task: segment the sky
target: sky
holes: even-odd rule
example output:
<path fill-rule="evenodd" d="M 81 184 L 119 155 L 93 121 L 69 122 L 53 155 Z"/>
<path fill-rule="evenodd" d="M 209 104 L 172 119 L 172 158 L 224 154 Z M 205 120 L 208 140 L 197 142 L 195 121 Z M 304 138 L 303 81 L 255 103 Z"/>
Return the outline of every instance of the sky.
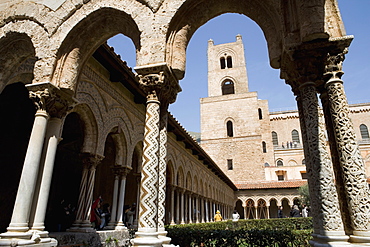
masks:
<path fill-rule="evenodd" d="M 176 102 L 170 105 L 169 111 L 187 131 L 200 132 L 200 98 L 207 97 L 207 52 L 208 40 L 212 39 L 215 45 L 224 43 L 235 42 L 237 34 L 241 34 L 244 44 L 249 86 L 249 91 L 258 91 L 258 99 L 268 99 L 270 111 L 291 110 L 296 108 L 295 98 L 289 86 L 279 77 L 280 71 L 270 67 L 268 58 L 267 43 L 259 26 L 246 16 L 238 14 L 224 14 L 209 21 L 197 30 L 191 39 L 187 49 L 186 73 L 180 84 L 182 91 L 178 94 Z M 343 65 L 344 74 L 342 78 L 344 82 L 345 91 L 350 104 L 370 102 L 370 82 L 369 78 L 370 66 L 370 0 L 338 0 L 340 10 L 347 34 L 355 37 L 350 46 Z M 114 47 L 116 53 L 121 55 L 121 59 L 127 61 L 128 66 L 134 68 L 136 58 L 134 45 L 131 40 L 122 35 L 118 35 L 108 40 L 108 44 Z"/>

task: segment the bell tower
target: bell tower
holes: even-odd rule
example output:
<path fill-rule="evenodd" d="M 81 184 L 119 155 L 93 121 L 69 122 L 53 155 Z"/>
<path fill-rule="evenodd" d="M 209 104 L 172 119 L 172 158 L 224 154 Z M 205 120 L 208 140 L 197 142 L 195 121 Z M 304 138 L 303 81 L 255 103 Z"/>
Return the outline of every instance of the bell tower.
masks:
<path fill-rule="evenodd" d="M 208 41 L 208 53 L 207 51 L 208 59 L 208 97 L 230 94 L 248 93 L 248 81 L 245 58 L 244 52 L 244 48 L 241 35 L 236 35 L 236 42 L 214 45 L 213 39 Z"/>
<path fill-rule="evenodd" d="M 215 45 L 212 40 L 208 40 L 208 97 L 201 99 L 201 146 L 234 183 L 263 180 L 265 179 L 264 169 L 265 163 L 274 164 L 274 155 L 271 137 L 269 114 L 267 100 L 259 100 L 257 97 L 257 92 L 249 92 L 248 87 L 248 80 L 244 48 L 241 35 L 237 35 L 235 42 L 223 44 Z"/>

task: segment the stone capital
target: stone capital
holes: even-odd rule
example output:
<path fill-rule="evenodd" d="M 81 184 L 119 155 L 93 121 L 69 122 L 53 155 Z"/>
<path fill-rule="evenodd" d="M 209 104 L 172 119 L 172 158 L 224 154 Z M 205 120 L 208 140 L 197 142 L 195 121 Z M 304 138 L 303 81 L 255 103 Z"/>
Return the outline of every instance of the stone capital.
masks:
<path fill-rule="evenodd" d="M 116 165 L 112 167 L 112 170 L 115 176 L 117 176 L 121 178 L 125 178 L 130 172 L 133 169 L 129 167 L 119 166 L 121 165 Z"/>
<path fill-rule="evenodd" d="M 105 157 L 97 154 L 86 153 L 82 153 L 81 156 L 84 169 L 85 168 L 91 170 L 96 169 L 97 165 L 99 165 L 104 158 Z"/>
<path fill-rule="evenodd" d="M 66 115 L 68 111 L 72 108 L 72 106 L 75 102 L 70 93 L 61 90 L 49 82 L 41 83 L 29 84 L 25 86 L 29 91 L 29 96 L 33 101 L 38 111 L 39 110 L 45 111 L 52 117 L 61 118 Z"/>
<path fill-rule="evenodd" d="M 292 45 L 288 47 L 282 56 L 281 67 L 281 78 L 286 80 L 286 83 L 292 87 L 293 92 L 297 95 L 299 94 L 299 88 L 308 82 L 314 83 L 316 87 L 320 87 L 332 77 L 340 78 L 343 73 L 341 70 L 341 65 L 344 59 L 344 56 L 354 36 L 345 36 L 335 39 L 323 40 Z"/>
<path fill-rule="evenodd" d="M 147 94 L 147 101 L 155 100 L 159 100 L 162 105 L 167 105 L 175 102 L 178 93 L 182 91 L 178 81 L 171 68 L 165 63 L 160 63 L 151 65 L 135 67 L 135 71 L 138 73 L 137 78 L 140 86 Z"/>

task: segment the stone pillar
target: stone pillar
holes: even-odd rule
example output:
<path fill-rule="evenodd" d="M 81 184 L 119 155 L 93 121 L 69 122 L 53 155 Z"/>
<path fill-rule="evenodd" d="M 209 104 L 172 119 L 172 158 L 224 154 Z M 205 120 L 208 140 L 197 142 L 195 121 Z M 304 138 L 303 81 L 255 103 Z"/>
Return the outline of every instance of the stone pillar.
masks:
<path fill-rule="evenodd" d="M 30 240 L 32 233 L 26 233 L 29 229 L 29 220 L 31 208 L 35 191 L 43 147 L 47 124 L 49 117 L 49 115 L 46 110 L 46 102 L 50 95 L 50 91 L 46 89 L 43 91 L 30 92 L 30 96 L 34 101 L 37 107 L 34 123 L 29 142 L 21 176 L 11 221 L 6 233 L 0 235 L 1 238 L 0 245 L 7 244 L 10 240 L 6 239 L 17 238 L 21 239 L 20 241 L 14 240 L 20 244 L 31 244 L 36 243 L 32 240 Z"/>
<path fill-rule="evenodd" d="M 370 243 L 370 193 L 368 185 L 366 181 L 366 177 L 363 160 L 360 154 L 359 148 L 357 143 L 353 125 L 349 116 L 349 109 L 341 77 L 343 75 L 342 68 L 342 64 L 345 52 L 328 55 L 327 60 L 325 78 L 326 83 L 324 89 L 325 93 L 322 98 L 325 97 L 325 106 L 329 109 L 323 112 L 331 115 L 326 117 L 329 119 L 332 126 L 328 126 L 328 131 L 331 131 L 331 141 L 336 144 L 332 146 L 332 155 L 338 156 L 332 159 L 338 163 L 335 167 L 337 179 L 345 194 L 340 196 L 347 202 L 342 204 L 344 212 L 348 213 L 350 222 L 348 224 L 351 229 L 346 229 L 350 235 L 350 241 L 356 243 Z"/>
<path fill-rule="evenodd" d="M 80 230 L 87 232 L 94 231 L 91 224 L 90 219 L 91 213 L 91 209 L 94 198 L 93 199 L 93 194 L 95 179 L 95 174 L 97 165 L 101 162 L 104 157 L 94 154 L 90 154 L 86 153 L 82 155 L 83 159 L 84 167 L 87 167 L 88 171 L 86 189 L 86 191 L 84 203 L 85 207 L 83 210 L 83 219 L 80 225 Z"/>
<path fill-rule="evenodd" d="M 180 212 L 181 206 L 179 193 L 179 189 L 177 188 L 175 192 L 176 194 L 176 217 L 175 222 L 176 224 L 180 224 Z"/>
<path fill-rule="evenodd" d="M 188 222 L 189 224 L 193 223 L 192 220 L 192 215 L 194 210 L 193 209 L 192 205 L 193 201 L 192 202 L 192 197 L 191 193 L 189 193 L 189 197 L 188 201 L 189 205 L 188 203 L 189 220 Z"/>
<path fill-rule="evenodd" d="M 195 211 L 196 223 L 200 223 L 199 218 L 199 199 L 200 201 L 199 196 L 198 194 L 195 199 Z"/>
<path fill-rule="evenodd" d="M 126 229 L 126 228 L 123 221 L 124 212 L 123 212 L 125 193 L 126 183 L 126 179 L 127 175 L 131 170 L 131 168 L 125 167 L 119 167 L 120 179 L 120 186 L 118 202 L 117 219 L 117 223 L 115 229 L 119 230 Z"/>
<path fill-rule="evenodd" d="M 181 210 L 180 215 L 181 219 L 180 224 L 185 224 L 184 217 L 184 207 L 185 209 L 184 194 L 185 190 L 183 189 L 181 189 L 180 194 L 180 203 L 181 207 L 180 205 Z"/>
<path fill-rule="evenodd" d="M 201 223 L 205 223 L 204 210 L 204 200 L 205 199 L 201 198 L 200 199 L 201 214 L 200 212 L 201 219 Z"/>
<path fill-rule="evenodd" d="M 31 220 L 32 224 L 31 230 L 38 231 L 38 234 L 42 237 L 44 242 L 49 241 L 48 236 L 48 232 L 43 230 L 45 229 L 44 223 L 49 195 L 50 188 L 53 172 L 55 157 L 58 143 L 61 139 L 60 138 L 61 126 L 62 122 L 60 118 L 53 117 L 49 121 L 48 126 L 46 134 L 46 139 L 47 143 L 44 147 L 44 157 L 43 168 L 39 177 L 41 177 L 41 182 L 39 187 L 39 191 L 35 207 L 35 213 L 33 219 Z"/>
<path fill-rule="evenodd" d="M 111 219 L 107 227 L 105 228 L 110 229 L 114 229 L 116 225 L 117 221 L 117 209 L 119 184 L 119 170 L 117 169 L 117 165 L 112 168 L 114 175 L 114 183 L 113 198 L 111 214 Z"/>
<path fill-rule="evenodd" d="M 313 83 L 305 83 L 300 86 L 300 97 L 297 97 L 299 111 L 301 118 L 301 127 L 303 135 L 305 148 L 305 157 L 308 176 L 308 180 L 310 192 L 311 204 L 313 214 L 314 232 L 314 239 L 311 243 L 315 246 L 325 243 L 328 244 L 335 244 L 339 242 L 347 242 L 348 238 L 345 234 L 340 211 L 338 197 L 334 182 L 334 175 L 333 168 L 326 145 L 326 140 L 325 129 L 322 112 L 319 107 L 317 98 L 316 89 Z"/>
<path fill-rule="evenodd" d="M 165 196 L 165 176 L 166 164 L 165 160 L 166 152 L 166 125 L 167 121 L 163 121 L 161 125 L 161 136 L 160 133 L 160 118 L 165 116 L 164 109 L 167 110 L 167 106 L 175 101 L 177 94 L 181 89 L 176 78 L 166 63 L 161 63 L 148 66 L 136 67 L 135 70 L 139 74 L 138 79 L 140 85 L 147 94 L 147 104 L 145 125 L 143 159 L 140 194 L 139 213 L 139 227 L 132 242 L 134 246 L 161 246 L 163 241 L 158 238 L 158 225 L 162 226 L 163 217 L 164 207 L 158 205 L 159 200 L 164 200 Z M 159 230 L 163 233 L 163 228 Z"/>
<path fill-rule="evenodd" d="M 205 204 L 204 202 L 205 206 L 205 212 L 206 220 L 205 218 L 206 222 L 209 222 L 209 202 L 206 198 L 205 200 Z"/>
<path fill-rule="evenodd" d="M 175 204 L 174 206 L 175 199 L 174 201 L 175 193 L 174 188 L 175 187 L 171 186 L 171 214 L 170 225 L 174 225 L 176 224 L 175 221 Z"/>

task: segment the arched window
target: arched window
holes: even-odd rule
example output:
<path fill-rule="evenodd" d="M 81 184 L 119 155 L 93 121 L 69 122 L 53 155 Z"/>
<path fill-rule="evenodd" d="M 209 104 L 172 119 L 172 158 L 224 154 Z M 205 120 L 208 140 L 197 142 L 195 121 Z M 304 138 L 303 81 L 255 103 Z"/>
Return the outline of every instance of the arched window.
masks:
<path fill-rule="evenodd" d="M 229 56 L 227 58 L 227 66 L 228 68 L 232 68 L 233 67 L 232 62 L 232 58 L 233 57 Z"/>
<path fill-rule="evenodd" d="M 260 121 L 263 117 L 261 108 L 258 108 L 258 113 Z"/>
<path fill-rule="evenodd" d="M 292 132 L 292 139 L 293 143 L 297 143 L 296 144 L 300 143 L 299 135 L 298 131 L 294 129 Z"/>
<path fill-rule="evenodd" d="M 276 132 L 274 130 L 272 133 L 272 141 L 274 146 L 278 146 L 279 144 L 278 140 L 278 136 Z"/>
<path fill-rule="evenodd" d="M 225 69 L 226 68 L 226 64 L 225 59 L 224 57 L 221 57 L 220 60 L 221 69 Z"/>
<path fill-rule="evenodd" d="M 223 82 L 222 87 L 222 95 L 233 94 L 234 94 L 234 84 L 231 80 L 227 80 Z"/>
<path fill-rule="evenodd" d="M 369 139 L 369 134 L 367 126 L 365 124 L 361 124 L 360 126 L 360 130 L 362 139 Z"/>
<path fill-rule="evenodd" d="M 282 160 L 278 160 L 277 163 L 278 168 L 279 166 L 283 166 L 283 161 Z"/>
<path fill-rule="evenodd" d="M 232 121 L 229 120 L 227 123 L 227 127 L 226 125 L 227 129 L 227 136 L 229 137 L 233 137 L 233 125 Z"/>
<path fill-rule="evenodd" d="M 263 140 L 262 145 L 263 153 L 266 153 L 267 152 L 266 148 L 266 144 Z"/>

